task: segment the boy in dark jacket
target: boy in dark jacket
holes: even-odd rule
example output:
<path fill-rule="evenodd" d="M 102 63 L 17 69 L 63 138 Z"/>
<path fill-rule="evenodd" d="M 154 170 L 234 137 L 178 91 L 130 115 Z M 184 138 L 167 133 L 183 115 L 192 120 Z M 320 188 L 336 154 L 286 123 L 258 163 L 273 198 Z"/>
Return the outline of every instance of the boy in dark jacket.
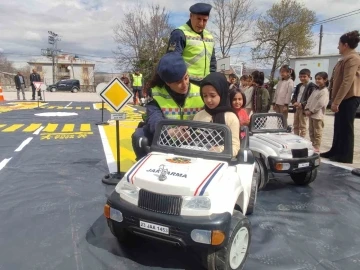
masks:
<path fill-rule="evenodd" d="M 292 99 L 291 101 L 293 105 L 296 109 L 294 116 L 294 121 L 293 126 L 294 130 L 294 134 L 304 137 L 306 136 L 307 128 L 307 118 L 304 112 L 305 107 L 309 98 L 311 94 L 317 87 L 314 83 L 310 82 L 311 78 L 311 73 L 309 69 L 302 69 L 299 73 L 299 78 L 301 83 L 297 85 Z"/>

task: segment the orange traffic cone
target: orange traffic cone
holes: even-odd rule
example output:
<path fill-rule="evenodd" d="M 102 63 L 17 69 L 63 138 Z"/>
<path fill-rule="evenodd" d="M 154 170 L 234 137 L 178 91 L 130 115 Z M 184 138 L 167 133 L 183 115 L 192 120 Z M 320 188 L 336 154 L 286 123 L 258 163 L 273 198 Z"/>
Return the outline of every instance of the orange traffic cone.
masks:
<path fill-rule="evenodd" d="M 4 96 L 2 91 L 2 87 L 0 85 L 0 102 L 3 101 L 5 101 Z"/>

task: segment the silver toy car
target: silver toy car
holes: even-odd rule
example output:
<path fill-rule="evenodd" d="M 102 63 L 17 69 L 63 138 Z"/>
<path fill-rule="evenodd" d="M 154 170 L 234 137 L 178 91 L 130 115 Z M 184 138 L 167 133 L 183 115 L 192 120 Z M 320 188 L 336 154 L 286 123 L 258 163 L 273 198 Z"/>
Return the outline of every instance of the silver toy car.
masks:
<path fill-rule="evenodd" d="M 274 113 L 257 113 L 252 115 L 249 128 L 250 137 L 249 138 L 249 147 L 252 151 L 255 157 L 257 170 L 259 175 L 259 189 L 264 188 L 269 180 L 269 174 L 276 173 L 285 173 L 290 175 L 295 184 L 300 185 L 308 185 L 316 179 L 317 173 L 317 168 L 320 164 L 320 159 L 319 154 L 315 153 L 311 141 L 291 133 L 293 127 L 289 126 L 286 127 L 284 118 L 282 114 Z"/>

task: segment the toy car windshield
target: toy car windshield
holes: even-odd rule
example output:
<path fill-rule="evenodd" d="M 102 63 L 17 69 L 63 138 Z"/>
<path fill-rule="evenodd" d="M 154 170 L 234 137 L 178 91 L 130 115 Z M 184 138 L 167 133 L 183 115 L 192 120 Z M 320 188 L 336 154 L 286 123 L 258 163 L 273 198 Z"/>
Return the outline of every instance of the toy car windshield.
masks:
<path fill-rule="evenodd" d="M 286 132 L 287 130 L 285 126 L 285 122 L 284 118 L 282 114 L 274 113 L 259 113 L 255 114 L 251 117 L 250 130 L 253 133 L 262 133 L 281 132 Z"/>
<path fill-rule="evenodd" d="M 207 158 L 212 157 L 227 158 L 232 157 L 231 131 L 226 125 L 203 122 L 195 121 L 171 120 L 162 120 L 158 125 L 155 132 L 151 148 L 152 151 L 171 153 L 182 155 L 194 155 L 194 156 Z"/>

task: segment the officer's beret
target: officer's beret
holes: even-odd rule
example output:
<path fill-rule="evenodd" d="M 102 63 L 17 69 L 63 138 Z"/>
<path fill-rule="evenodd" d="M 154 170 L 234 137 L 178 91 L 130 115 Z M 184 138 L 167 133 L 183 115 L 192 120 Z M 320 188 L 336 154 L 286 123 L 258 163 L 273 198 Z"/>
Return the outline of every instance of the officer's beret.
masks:
<path fill-rule="evenodd" d="M 212 8 L 213 7 L 209 4 L 205 3 L 197 3 L 193 5 L 189 9 L 191 13 L 196 14 L 209 16 L 210 12 Z"/>
<path fill-rule="evenodd" d="M 168 52 L 161 58 L 158 65 L 157 72 L 160 77 L 164 82 L 171 83 L 176 82 L 182 79 L 187 71 L 187 67 L 183 59 L 181 54 L 177 52 Z"/>

